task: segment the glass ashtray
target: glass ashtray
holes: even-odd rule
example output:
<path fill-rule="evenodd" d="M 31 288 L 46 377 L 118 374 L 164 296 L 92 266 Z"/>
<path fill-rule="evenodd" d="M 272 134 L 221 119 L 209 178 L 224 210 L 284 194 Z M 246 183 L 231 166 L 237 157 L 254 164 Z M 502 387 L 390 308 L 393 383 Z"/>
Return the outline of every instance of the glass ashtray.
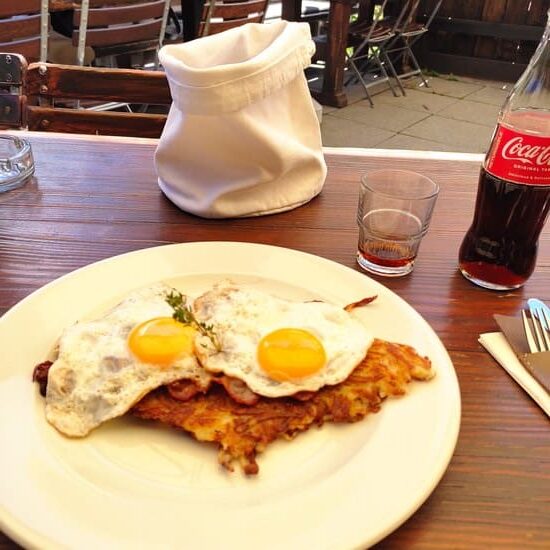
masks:
<path fill-rule="evenodd" d="M 31 146 L 27 140 L 11 135 L 0 135 L 0 193 L 21 187 L 34 173 L 35 169 Z"/>

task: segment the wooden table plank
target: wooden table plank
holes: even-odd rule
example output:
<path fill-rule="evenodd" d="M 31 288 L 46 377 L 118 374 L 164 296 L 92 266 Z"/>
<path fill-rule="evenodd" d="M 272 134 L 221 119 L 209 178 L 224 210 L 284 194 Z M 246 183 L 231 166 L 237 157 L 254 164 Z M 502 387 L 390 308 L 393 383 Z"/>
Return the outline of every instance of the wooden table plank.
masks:
<path fill-rule="evenodd" d="M 537 269 L 524 288 L 510 292 L 488 292 L 469 283 L 457 272 L 457 250 L 472 215 L 480 156 L 460 155 L 364 152 L 335 155 L 327 150 L 329 173 L 322 195 L 308 204 L 291 212 L 257 218 L 230 220 L 206 220 L 181 212 L 159 192 L 152 163 L 155 141 L 30 134 L 37 164 L 36 180 L 19 190 L 0 195 L 0 314 L 42 285 L 73 269 L 116 254 L 165 243 L 219 240 L 250 241 L 284 246 L 320 255 L 359 271 L 354 259 L 357 235 L 355 212 L 360 174 L 372 168 L 391 167 L 414 169 L 432 176 L 442 187 L 430 229 L 423 242 L 414 272 L 403 279 L 377 279 L 410 303 L 430 323 L 448 349 L 459 378 L 463 408 L 461 434 L 449 469 L 432 495 L 410 519 L 377 546 L 381 548 L 544 548 L 550 540 L 550 434 L 547 417 L 477 343 L 479 333 L 496 330 L 491 313 L 517 314 L 527 298 L 535 295 L 550 302 L 550 226 L 543 230 Z M 0 534 L 0 549 L 11 549 L 17 546 Z"/>

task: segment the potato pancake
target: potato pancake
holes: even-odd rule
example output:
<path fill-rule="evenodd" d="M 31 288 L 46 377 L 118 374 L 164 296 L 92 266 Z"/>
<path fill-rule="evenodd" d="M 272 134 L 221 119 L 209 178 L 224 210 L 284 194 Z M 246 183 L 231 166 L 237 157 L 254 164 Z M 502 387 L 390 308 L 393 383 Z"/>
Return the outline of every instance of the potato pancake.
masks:
<path fill-rule="evenodd" d="M 222 386 L 216 384 L 205 394 L 198 394 L 187 401 L 181 401 L 172 397 L 164 387 L 150 393 L 134 406 L 131 412 L 139 418 L 158 421 L 186 431 L 200 441 L 215 442 L 219 447 L 218 460 L 226 469 L 233 471 L 235 462 L 239 463 L 246 474 L 257 474 L 259 470 L 255 457 L 270 443 L 280 437 L 290 440 L 313 425 L 320 426 L 325 422 L 355 422 L 362 419 L 369 413 L 378 412 L 385 397 L 405 395 L 408 382 L 415 380 L 423 381 L 431 379 L 434 375 L 430 360 L 421 356 L 410 346 L 375 339 L 364 359 L 345 381 L 333 386 L 327 386 L 301 400 L 292 397 L 272 398 L 261 397 L 254 405 L 241 405 L 231 398 Z"/>

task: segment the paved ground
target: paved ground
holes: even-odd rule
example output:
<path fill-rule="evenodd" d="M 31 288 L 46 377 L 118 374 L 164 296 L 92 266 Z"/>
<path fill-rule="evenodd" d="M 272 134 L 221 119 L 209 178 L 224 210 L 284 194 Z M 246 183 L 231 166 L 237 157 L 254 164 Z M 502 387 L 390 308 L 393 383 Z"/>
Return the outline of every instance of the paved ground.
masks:
<path fill-rule="evenodd" d="M 484 153 L 487 149 L 497 118 L 498 113 L 513 84 L 501 82 L 485 81 L 453 76 L 428 77 L 429 88 L 422 86 L 420 79 L 413 77 L 406 83 L 406 96 L 394 97 L 389 88 L 373 96 L 374 107 L 370 107 L 362 87 L 358 86 L 348 88 L 349 105 L 341 109 L 323 107 L 322 128 L 323 144 L 327 146 L 367 147 Z"/>

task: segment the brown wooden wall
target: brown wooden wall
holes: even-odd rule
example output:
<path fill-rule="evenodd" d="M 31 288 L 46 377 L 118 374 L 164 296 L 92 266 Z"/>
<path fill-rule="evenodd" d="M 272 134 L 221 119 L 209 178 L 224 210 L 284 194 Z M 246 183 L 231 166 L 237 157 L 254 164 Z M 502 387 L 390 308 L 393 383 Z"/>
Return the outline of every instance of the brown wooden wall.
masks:
<path fill-rule="evenodd" d="M 550 7 L 550 0 L 444 0 L 430 33 L 421 48 L 421 56 L 425 66 L 439 71 L 509 80 L 515 80 L 520 74 L 532 55 L 540 38 L 547 19 L 547 12 Z M 422 0 L 419 13 L 428 14 L 438 0 Z M 451 68 L 445 71 L 445 65 Z"/>

